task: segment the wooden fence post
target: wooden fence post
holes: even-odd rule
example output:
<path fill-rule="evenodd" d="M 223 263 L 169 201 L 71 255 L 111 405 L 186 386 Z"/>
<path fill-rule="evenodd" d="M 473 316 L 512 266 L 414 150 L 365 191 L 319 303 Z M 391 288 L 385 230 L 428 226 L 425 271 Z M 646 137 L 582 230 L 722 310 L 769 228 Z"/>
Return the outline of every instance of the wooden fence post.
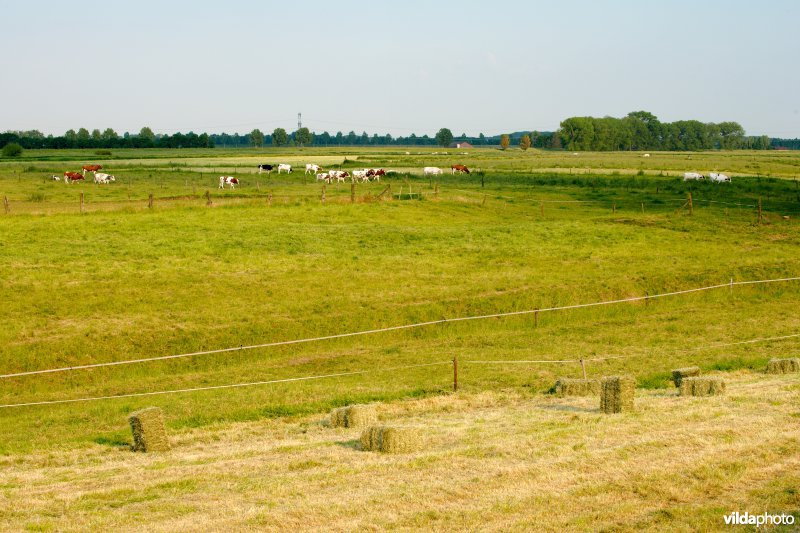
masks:
<path fill-rule="evenodd" d="M 484 188 L 484 174 L 481 174 L 481 187 Z"/>
<path fill-rule="evenodd" d="M 643 215 L 645 211 L 644 208 L 644 204 L 645 203 L 641 202 L 641 208 Z"/>
<path fill-rule="evenodd" d="M 5 214 L 9 214 L 10 210 L 9 200 L 8 200 L 7 196 L 4 196 L 4 204 Z"/>
<path fill-rule="evenodd" d="M 153 207 L 153 195 L 154 194 L 150 193 L 148 199 L 148 208 L 152 209 Z"/>
<path fill-rule="evenodd" d="M 616 213 L 616 203 L 615 201 L 612 205 L 612 213 Z"/>
<path fill-rule="evenodd" d="M 206 205 L 210 207 L 213 203 L 210 196 L 210 192 L 208 189 L 205 194 L 207 202 L 206 201 Z"/>
<path fill-rule="evenodd" d="M 538 327 L 538 320 L 539 310 L 537 307 L 534 311 L 534 326 L 537 327 Z"/>
<path fill-rule="evenodd" d="M 458 367 L 457 356 L 454 356 L 453 361 L 453 388 L 454 392 L 457 392 L 458 388 Z"/>
<path fill-rule="evenodd" d="M 688 194 L 688 200 L 689 214 L 692 215 L 693 215 L 693 205 L 692 194 L 690 191 Z"/>
<path fill-rule="evenodd" d="M 435 198 L 438 198 L 439 194 L 439 187 L 438 182 L 435 186 L 434 194 Z"/>
<path fill-rule="evenodd" d="M 585 364 L 583 357 L 582 359 L 581 357 L 580 362 L 582 368 L 583 378 L 584 380 L 587 379 L 587 376 Z"/>
<path fill-rule="evenodd" d="M 326 186 L 324 185 L 322 186 L 321 199 L 321 203 L 323 203 L 324 205 L 326 198 Z"/>
<path fill-rule="evenodd" d="M 758 202 L 758 224 L 761 224 L 763 220 L 762 202 L 761 197 L 759 197 Z"/>
<path fill-rule="evenodd" d="M 270 206 L 271 208 L 273 196 L 272 192 L 269 192 L 268 195 L 268 206 Z"/>

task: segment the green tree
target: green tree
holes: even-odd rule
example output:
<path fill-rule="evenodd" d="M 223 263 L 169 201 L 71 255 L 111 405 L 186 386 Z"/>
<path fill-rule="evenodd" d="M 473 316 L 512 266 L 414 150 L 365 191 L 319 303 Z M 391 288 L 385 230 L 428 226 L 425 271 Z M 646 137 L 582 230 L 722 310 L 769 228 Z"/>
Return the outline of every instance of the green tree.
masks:
<path fill-rule="evenodd" d="M 101 136 L 103 140 L 111 140 L 116 139 L 119 137 L 117 133 L 111 128 L 107 128 L 102 132 Z"/>
<path fill-rule="evenodd" d="M 521 136 L 520 143 L 519 142 L 520 148 L 524 151 L 526 151 L 531 145 L 531 139 L 529 135 L 525 134 Z"/>
<path fill-rule="evenodd" d="M 264 143 L 264 134 L 260 130 L 256 128 L 256 129 L 252 130 L 249 136 L 250 144 L 254 147 L 262 147 Z"/>
<path fill-rule="evenodd" d="M 721 149 L 734 149 L 742 147 L 745 132 L 742 126 L 736 122 L 730 121 L 718 123 L 717 127 L 719 129 Z"/>
<path fill-rule="evenodd" d="M 313 136 L 310 131 L 307 127 L 302 127 L 295 132 L 295 140 L 296 144 L 302 147 L 306 145 L 310 145 L 313 140 Z"/>
<path fill-rule="evenodd" d="M 289 138 L 287 133 L 285 129 L 281 128 L 276 128 L 272 134 L 272 142 L 273 146 L 284 146 L 288 144 Z"/>
<path fill-rule="evenodd" d="M 101 133 L 99 129 L 93 129 L 91 133 L 91 138 L 94 140 L 100 140 L 101 138 Z"/>
<path fill-rule="evenodd" d="M 155 140 L 155 136 L 154 133 L 151 128 L 147 127 L 142 127 L 138 135 L 141 138 L 151 142 Z"/>
<path fill-rule="evenodd" d="M 88 140 L 90 139 L 90 135 L 88 130 L 85 128 L 80 128 L 77 133 L 77 140 L 83 141 Z"/>
<path fill-rule="evenodd" d="M 453 135 L 451 131 L 447 128 L 441 128 L 435 136 L 436 141 L 438 145 L 444 147 L 448 147 L 453 141 Z"/>
<path fill-rule="evenodd" d="M 500 145 L 503 150 L 505 150 L 509 147 L 510 143 L 510 136 L 507 134 L 502 134 L 500 138 Z"/>
<path fill-rule="evenodd" d="M 23 150 L 22 146 L 17 143 L 9 143 L 2 147 L 2 153 L 3 157 L 16 157 L 22 154 Z"/>
<path fill-rule="evenodd" d="M 74 129 L 71 129 L 66 132 L 65 132 L 64 136 L 67 140 L 72 141 L 78 140 L 77 139 L 77 134 Z"/>

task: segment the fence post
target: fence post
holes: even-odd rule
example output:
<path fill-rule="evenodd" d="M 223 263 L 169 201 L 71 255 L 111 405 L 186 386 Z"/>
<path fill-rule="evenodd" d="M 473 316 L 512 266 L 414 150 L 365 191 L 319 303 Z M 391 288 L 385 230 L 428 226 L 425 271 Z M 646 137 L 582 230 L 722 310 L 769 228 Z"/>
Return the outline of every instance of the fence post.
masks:
<path fill-rule="evenodd" d="M 269 191 L 268 198 L 268 204 L 271 208 L 273 196 L 271 191 L 270 193 Z"/>
<path fill-rule="evenodd" d="M 7 197 L 8 196 L 4 196 L 4 204 L 5 214 L 9 214 L 10 210 L 9 201 Z"/>
<path fill-rule="evenodd" d="M 82 191 L 80 194 L 79 201 L 80 209 L 80 213 L 83 214 L 84 210 L 84 194 Z"/>
<path fill-rule="evenodd" d="M 612 207 L 612 213 L 616 213 L 616 202 L 613 202 Z"/>
<path fill-rule="evenodd" d="M 153 207 L 153 195 L 154 194 L 150 193 L 148 199 L 148 208 L 152 209 Z"/>
<path fill-rule="evenodd" d="M 644 204 L 645 203 L 641 202 L 641 208 L 643 215 L 645 211 L 644 208 Z"/>
<path fill-rule="evenodd" d="M 534 326 L 537 327 L 538 327 L 538 320 L 539 310 L 537 307 L 534 311 Z"/>
<path fill-rule="evenodd" d="M 583 358 L 581 358 L 580 360 L 581 368 L 582 366 L 583 379 L 587 379 L 587 375 L 586 370 L 585 363 Z"/>
<path fill-rule="evenodd" d="M 210 192 L 208 189 L 205 194 L 207 202 L 206 201 L 206 205 L 210 207 L 213 203 L 210 196 Z"/>
<path fill-rule="evenodd" d="M 458 367 L 457 356 L 453 356 L 453 388 L 454 392 L 457 392 L 458 388 Z"/>
<path fill-rule="evenodd" d="M 649 305 L 649 291 L 646 291 L 645 294 L 645 302 L 646 306 Z"/>
<path fill-rule="evenodd" d="M 324 205 L 326 198 L 326 186 L 324 185 L 322 186 L 321 199 L 321 203 L 323 203 Z"/>
<path fill-rule="evenodd" d="M 688 200 L 689 214 L 692 215 L 693 215 L 693 205 L 692 194 L 690 191 L 688 194 Z"/>
<path fill-rule="evenodd" d="M 439 187 L 438 182 L 435 186 L 434 193 L 435 198 L 438 198 L 439 194 Z"/>

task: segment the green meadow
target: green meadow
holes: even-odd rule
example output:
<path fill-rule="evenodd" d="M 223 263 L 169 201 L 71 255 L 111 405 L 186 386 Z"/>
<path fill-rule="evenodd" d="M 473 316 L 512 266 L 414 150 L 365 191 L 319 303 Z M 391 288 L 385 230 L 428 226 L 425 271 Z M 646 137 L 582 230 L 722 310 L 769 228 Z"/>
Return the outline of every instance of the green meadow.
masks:
<path fill-rule="evenodd" d="M 484 150 L 445 154 L 411 148 L 403 150 L 346 150 L 128 151 L 98 158 L 90 152 L 25 152 L 20 160 L 0 160 L 0 196 L 7 198 L 8 212 L 0 211 L 0 371 L 4 374 L 162 356 L 340 334 L 436 320 L 602 301 L 738 281 L 790 277 L 800 274 L 799 192 L 795 177 L 800 158 L 790 153 L 721 152 L 697 154 L 582 154 Z M 730 288 L 626 304 L 434 325 L 352 337 L 116 366 L 7 378 L 0 380 L 0 404 L 113 396 L 366 371 L 362 374 L 174 394 L 0 409 L 0 454 L 128 443 L 127 413 L 149 405 L 163 406 L 169 427 L 178 432 L 245 421 L 309 415 L 346 403 L 434 396 L 452 390 L 452 366 L 401 367 L 459 359 L 459 386 L 465 392 L 511 390 L 527 396 L 547 392 L 558 376 L 580 376 L 578 364 L 484 364 L 477 361 L 556 360 L 626 356 L 587 364 L 588 374 L 634 373 L 642 388 L 666 388 L 670 369 L 695 363 L 706 370 L 760 369 L 770 357 L 798 354 L 800 339 L 716 347 L 712 345 L 800 333 L 800 282 Z M 304 161 L 345 169 L 380 166 L 398 171 L 376 184 L 321 184 L 302 173 Z M 48 178 L 86 163 L 99 163 L 118 180 L 110 185 L 56 183 Z M 689 171 L 718 170 L 734 177 L 730 184 L 686 183 L 679 176 Z M 292 175 L 257 174 L 256 164 L 282 161 L 297 165 Z M 216 188 L 219 174 L 239 176 L 242 184 L 234 190 Z M 421 166 L 442 166 L 446 173 L 433 179 L 421 176 Z M 464 163 L 480 172 L 452 176 L 451 163 Z"/>

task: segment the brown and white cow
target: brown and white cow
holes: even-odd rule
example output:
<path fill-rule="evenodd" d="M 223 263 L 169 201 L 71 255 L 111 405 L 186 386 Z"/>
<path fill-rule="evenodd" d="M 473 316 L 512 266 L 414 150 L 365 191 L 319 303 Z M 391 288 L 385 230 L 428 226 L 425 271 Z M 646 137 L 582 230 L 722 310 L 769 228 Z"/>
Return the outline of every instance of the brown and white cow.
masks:
<path fill-rule="evenodd" d="M 65 183 L 71 183 L 76 181 L 80 181 L 85 179 L 83 174 L 80 173 L 68 171 L 64 173 L 64 179 Z"/>
<path fill-rule="evenodd" d="M 92 172 L 96 172 L 104 168 L 100 165 L 83 165 L 82 168 L 82 174 L 85 176 L 86 171 Z"/>
<path fill-rule="evenodd" d="M 465 173 L 469 175 L 470 171 L 465 165 L 459 164 L 453 164 L 455 165 L 451 165 L 451 173 L 453 174 L 457 171 L 461 173 Z"/>
<path fill-rule="evenodd" d="M 237 178 L 230 176 L 220 176 L 219 181 L 219 188 L 224 190 L 224 185 L 227 183 L 232 190 L 236 187 L 234 186 L 239 184 L 239 180 Z"/>

